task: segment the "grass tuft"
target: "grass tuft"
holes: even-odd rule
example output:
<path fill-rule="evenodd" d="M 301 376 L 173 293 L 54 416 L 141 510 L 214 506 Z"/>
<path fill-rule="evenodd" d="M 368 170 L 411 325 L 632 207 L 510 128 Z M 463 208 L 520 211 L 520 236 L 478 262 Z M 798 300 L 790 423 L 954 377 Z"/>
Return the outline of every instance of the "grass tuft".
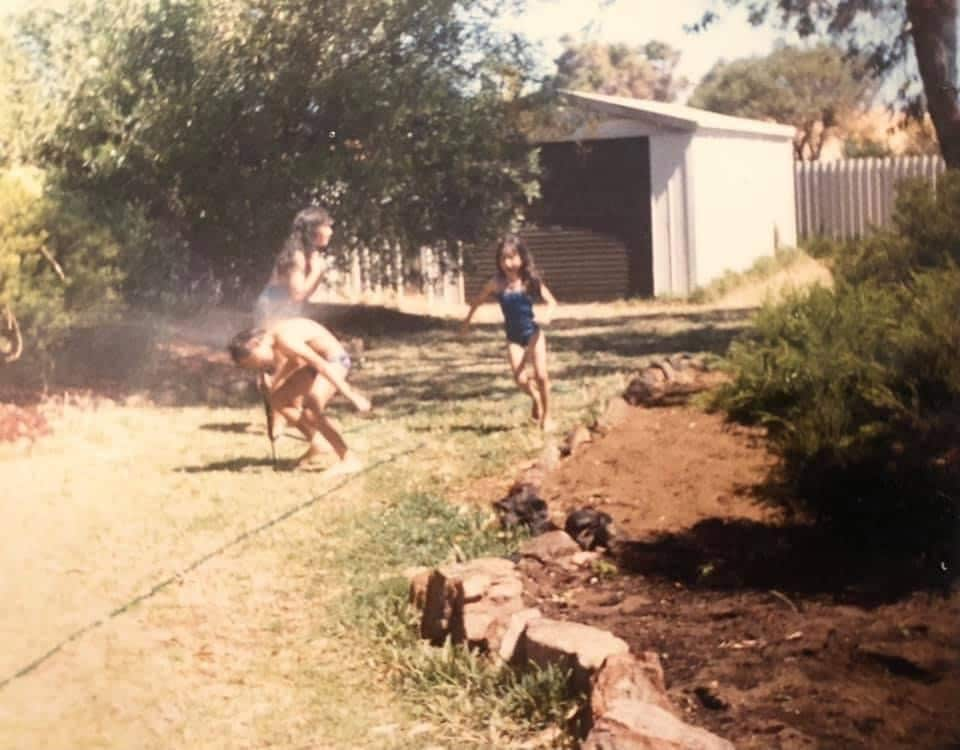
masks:
<path fill-rule="evenodd" d="M 448 643 L 439 648 L 429 646 L 417 637 L 417 614 L 408 603 L 408 582 L 401 576 L 388 573 L 410 565 L 434 565 L 482 556 L 504 556 L 515 550 L 521 535 L 497 531 L 486 515 L 470 509 L 460 509 L 436 497 L 414 493 L 386 507 L 379 513 L 358 517 L 354 537 L 344 552 L 344 568 L 350 570 L 353 595 L 345 599 L 339 616 L 343 627 L 359 633 L 370 645 L 387 678 L 410 705 L 416 717 L 434 726 L 433 739 L 462 746 L 507 748 L 522 742 L 527 747 L 573 747 L 571 736 L 563 730 L 582 704 L 583 697 L 570 694 L 569 674 L 557 668 L 518 671 L 499 665 L 465 647 Z"/>
<path fill-rule="evenodd" d="M 769 279 L 779 272 L 794 266 L 806 256 L 803 250 L 795 248 L 778 248 L 773 255 L 759 257 L 750 268 L 742 272 L 728 271 L 718 278 L 706 285 L 697 289 L 688 297 L 688 301 L 695 304 L 706 304 L 718 301 L 736 289 L 745 285 Z"/>

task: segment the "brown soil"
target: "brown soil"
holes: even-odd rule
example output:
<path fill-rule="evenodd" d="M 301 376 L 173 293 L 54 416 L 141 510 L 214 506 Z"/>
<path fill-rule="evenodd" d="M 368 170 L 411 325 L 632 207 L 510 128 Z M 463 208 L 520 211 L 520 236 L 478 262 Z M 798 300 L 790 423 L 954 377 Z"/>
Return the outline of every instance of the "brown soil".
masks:
<path fill-rule="evenodd" d="M 612 545 L 619 573 L 601 565 L 588 572 L 573 573 L 525 562 L 531 575 L 531 592 L 547 615 L 598 625 L 624 638 L 635 652 L 650 650 L 660 653 L 672 698 L 689 720 L 733 741 L 738 748 L 960 748 L 960 595 L 928 587 L 884 567 L 806 525 L 790 522 L 765 502 L 776 489 L 770 478 L 777 463 L 764 446 L 762 432 L 726 427 L 720 418 L 686 406 L 657 409 L 631 408 L 622 424 L 578 449 L 546 478 L 542 492 L 558 522 L 569 509 L 590 506 L 608 512 L 616 523 L 620 541 Z"/>

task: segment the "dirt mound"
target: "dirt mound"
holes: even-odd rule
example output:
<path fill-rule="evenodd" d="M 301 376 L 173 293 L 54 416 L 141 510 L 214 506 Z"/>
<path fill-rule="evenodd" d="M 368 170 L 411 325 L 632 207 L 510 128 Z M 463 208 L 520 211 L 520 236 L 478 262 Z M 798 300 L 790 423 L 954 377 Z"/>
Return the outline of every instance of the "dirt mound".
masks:
<path fill-rule="evenodd" d="M 671 407 L 654 409 L 632 408 L 628 419 L 615 427 L 606 436 L 584 446 L 573 459 L 561 463 L 545 480 L 541 491 L 553 514 L 562 519 L 570 509 L 592 507 L 609 513 L 623 534 L 632 538 L 648 533 L 683 529 L 712 516 L 770 520 L 777 514 L 764 505 L 760 484 L 777 462 L 765 446 L 762 430 L 725 426 L 722 417 L 688 407 Z"/>
<path fill-rule="evenodd" d="M 763 431 L 727 426 L 721 417 L 685 406 L 662 408 L 628 408 L 617 426 L 581 445 L 544 480 L 541 490 L 558 525 L 571 508 L 593 507 L 612 516 L 621 539 L 612 545 L 618 573 L 603 565 L 587 572 L 533 571 L 537 604 L 547 615 L 601 626 L 627 641 L 635 653 L 652 650 L 661 654 L 671 697 L 692 722 L 733 741 L 740 748 L 945 748 L 960 747 L 960 596 L 943 590 L 926 590 L 882 560 L 868 559 L 812 526 L 789 521 L 769 502 L 776 459 L 765 447 Z"/>

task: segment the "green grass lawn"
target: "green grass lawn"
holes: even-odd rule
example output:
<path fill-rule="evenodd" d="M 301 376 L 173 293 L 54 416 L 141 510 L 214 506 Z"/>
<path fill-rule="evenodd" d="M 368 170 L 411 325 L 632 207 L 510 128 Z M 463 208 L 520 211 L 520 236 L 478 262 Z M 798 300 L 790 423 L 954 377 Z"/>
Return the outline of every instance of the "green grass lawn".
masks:
<path fill-rule="evenodd" d="M 506 488 L 519 467 L 542 453 L 545 439 L 527 423 L 528 404 L 507 375 L 499 326 L 481 326 L 466 340 L 442 325 L 433 330 L 368 340 L 365 366 L 355 379 L 377 405 L 374 418 L 359 419 L 340 401 L 335 408 L 349 442 L 368 461 L 365 473 L 335 483 L 312 471 L 272 471 L 257 405 L 234 408 L 110 406 L 95 410 L 66 409 L 54 432 L 27 452 L 0 446 L 0 462 L 5 480 L 0 623 L 0 748 L 347 748 L 506 747 L 533 734 L 548 745 L 559 741 L 536 732 L 554 716 L 537 703 L 557 682 L 549 674 L 537 685 L 508 683 L 461 656 L 428 652 L 403 633 L 403 613 L 397 609 L 397 575 L 405 566 L 506 548 L 509 543 L 472 512 L 450 509 L 448 498 L 470 496 L 485 505 L 499 497 L 470 491 L 471 483 Z M 562 430 L 592 417 L 647 357 L 679 351 L 721 351 L 745 319 L 737 315 L 708 312 L 675 316 L 665 314 L 559 322 L 548 330 L 557 422 Z M 303 444 L 287 436 L 279 442 L 285 468 L 303 448 Z M 541 723 L 517 722 L 525 714 Z"/>

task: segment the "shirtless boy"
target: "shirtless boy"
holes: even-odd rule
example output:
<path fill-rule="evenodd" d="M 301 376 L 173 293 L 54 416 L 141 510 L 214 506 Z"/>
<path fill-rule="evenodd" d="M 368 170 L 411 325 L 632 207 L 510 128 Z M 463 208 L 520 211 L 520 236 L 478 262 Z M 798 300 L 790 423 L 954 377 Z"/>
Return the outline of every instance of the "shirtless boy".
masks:
<path fill-rule="evenodd" d="M 299 460 L 298 465 L 309 462 L 324 452 L 323 440 L 330 444 L 339 461 L 325 473 L 344 474 L 359 470 L 361 463 L 348 448 L 342 436 L 325 414 L 326 405 L 338 391 L 362 413 L 371 409 L 370 401 L 347 382 L 351 361 L 344 347 L 324 326 L 306 318 L 294 318 L 280 321 L 265 329 L 250 329 L 237 334 L 227 347 L 234 362 L 241 367 L 268 374 L 264 379 L 270 406 L 299 430 L 307 440 L 309 448 Z"/>

